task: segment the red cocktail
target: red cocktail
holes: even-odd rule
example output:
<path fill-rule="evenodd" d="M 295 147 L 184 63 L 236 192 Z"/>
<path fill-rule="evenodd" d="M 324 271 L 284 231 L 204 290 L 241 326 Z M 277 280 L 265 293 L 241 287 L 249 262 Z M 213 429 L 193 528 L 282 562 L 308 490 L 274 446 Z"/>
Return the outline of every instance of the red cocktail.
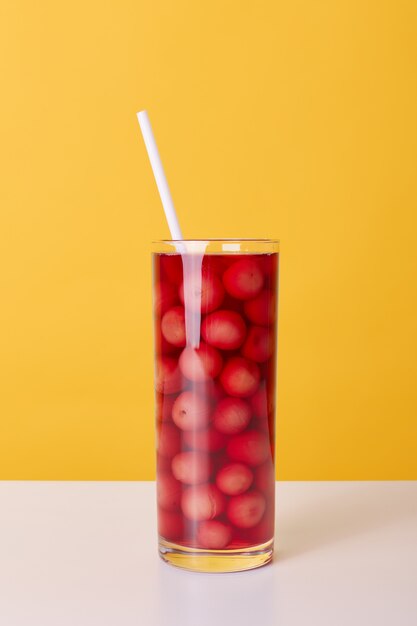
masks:
<path fill-rule="evenodd" d="M 191 569 L 205 571 L 234 571 L 263 565 L 272 558 L 274 527 L 274 466 L 278 264 L 278 243 L 270 240 L 212 240 L 193 248 L 193 242 L 162 242 L 153 256 L 156 366 L 155 375 L 156 399 L 158 523 L 161 555 L 166 561 Z"/>

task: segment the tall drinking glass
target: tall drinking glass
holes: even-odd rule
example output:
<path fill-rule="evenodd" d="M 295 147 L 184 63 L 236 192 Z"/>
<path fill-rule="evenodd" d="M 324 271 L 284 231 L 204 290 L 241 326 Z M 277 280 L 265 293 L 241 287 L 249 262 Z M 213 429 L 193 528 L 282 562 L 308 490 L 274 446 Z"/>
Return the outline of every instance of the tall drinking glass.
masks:
<path fill-rule="evenodd" d="M 230 239 L 158 241 L 153 246 L 155 345 L 155 390 L 157 449 L 157 487 L 159 550 L 161 557 L 169 563 L 194 571 L 223 572 L 251 569 L 266 564 L 272 559 L 274 535 L 275 474 L 274 469 L 278 271 L 279 245 L 275 240 Z"/>

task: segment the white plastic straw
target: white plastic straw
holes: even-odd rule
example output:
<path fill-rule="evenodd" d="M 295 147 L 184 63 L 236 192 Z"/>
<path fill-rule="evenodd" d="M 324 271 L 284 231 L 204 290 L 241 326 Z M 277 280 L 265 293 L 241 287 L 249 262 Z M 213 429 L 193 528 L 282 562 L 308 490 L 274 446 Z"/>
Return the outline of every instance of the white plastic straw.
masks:
<path fill-rule="evenodd" d="M 187 346 L 198 347 L 200 343 L 200 332 L 201 316 L 195 314 L 192 305 L 195 299 L 195 294 L 201 293 L 202 279 L 202 262 L 207 245 L 207 241 L 183 241 L 182 233 L 160 157 L 147 112 L 144 110 L 137 113 L 137 116 L 156 182 L 176 252 L 180 254 L 182 258 L 184 279 L 185 321 L 187 342 Z"/>
<path fill-rule="evenodd" d="M 137 116 L 153 172 L 168 224 L 172 240 L 181 240 L 183 239 L 181 230 L 176 212 L 162 164 L 147 112 L 144 110 L 137 113 Z"/>

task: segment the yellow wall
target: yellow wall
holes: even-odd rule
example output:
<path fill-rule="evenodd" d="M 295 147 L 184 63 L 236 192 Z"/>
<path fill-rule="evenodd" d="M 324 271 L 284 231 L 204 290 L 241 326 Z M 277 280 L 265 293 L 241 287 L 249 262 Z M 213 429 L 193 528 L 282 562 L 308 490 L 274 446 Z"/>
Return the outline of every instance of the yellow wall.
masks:
<path fill-rule="evenodd" d="M 282 239 L 279 378 L 278 475 L 284 479 L 350 479 L 417 478 L 417 392 L 416 375 L 417 329 L 416 161 L 417 153 L 417 3 L 413 0 L 228 1 L 146 0 L 43 2 L 3 0 L 0 9 L 0 233 L 0 479 L 148 479 L 153 477 L 152 354 L 149 241 L 168 234 L 135 116 L 136 109 L 149 109 L 186 236 L 268 236 Z"/>

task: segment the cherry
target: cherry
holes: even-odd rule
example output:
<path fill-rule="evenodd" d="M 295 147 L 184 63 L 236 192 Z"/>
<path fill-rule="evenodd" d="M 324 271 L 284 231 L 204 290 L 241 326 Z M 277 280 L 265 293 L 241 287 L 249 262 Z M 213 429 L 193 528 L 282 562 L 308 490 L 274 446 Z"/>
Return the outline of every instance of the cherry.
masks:
<path fill-rule="evenodd" d="M 245 301 L 244 306 L 244 311 L 247 318 L 253 323 L 257 325 L 266 326 L 271 324 L 275 321 L 276 311 L 276 298 L 275 294 L 268 290 L 262 290 L 260 294 L 253 299 Z"/>
<path fill-rule="evenodd" d="M 245 300 L 253 298 L 259 294 L 263 286 L 264 278 L 260 264 L 254 258 L 242 258 L 231 265 L 223 274 L 223 283 L 227 292 L 232 296 L 241 300 Z"/>
<path fill-rule="evenodd" d="M 190 487 L 183 492 L 181 500 L 181 507 L 185 517 L 193 521 L 197 521 L 210 520 L 220 515 L 225 510 L 225 498 L 214 484 L 204 484 Z"/>
<path fill-rule="evenodd" d="M 211 345 L 223 350 L 234 350 L 241 346 L 245 338 L 246 332 L 246 326 L 242 317 L 237 312 L 226 310 L 218 310 L 206 316 L 201 327 L 201 334 L 205 341 Z"/>
<path fill-rule="evenodd" d="M 203 271 L 209 274 L 215 274 L 221 276 L 225 270 L 228 266 L 228 262 L 227 258 L 223 255 L 214 254 L 210 254 L 204 256 L 202 265 Z"/>
<path fill-rule="evenodd" d="M 217 520 L 209 520 L 205 521 L 202 521 L 199 525 L 197 533 L 197 539 L 200 546 L 207 549 L 216 550 L 224 549 L 230 542 L 232 535 L 232 531 L 231 527 Z"/>
<path fill-rule="evenodd" d="M 157 316 L 163 315 L 166 311 L 176 303 L 177 299 L 177 294 L 176 290 L 174 286 L 168 283 L 160 281 L 154 284 L 154 311 Z"/>
<path fill-rule="evenodd" d="M 155 319 L 155 329 L 154 333 L 155 341 L 155 351 L 157 355 L 171 355 L 177 352 L 178 348 L 167 341 L 164 336 L 163 336 L 159 319 Z"/>
<path fill-rule="evenodd" d="M 212 463 L 208 455 L 198 451 L 186 451 L 178 454 L 173 458 L 171 466 L 174 477 L 182 483 L 191 484 L 198 484 L 207 481 L 211 474 L 212 470 Z"/>
<path fill-rule="evenodd" d="M 227 507 L 227 515 L 232 524 L 239 528 L 250 528 L 256 526 L 260 521 L 265 511 L 266 505 L 265 499 L 263 495 L 256 491 L 251 491 L 237 496 L 231 497 Z"/>
<path fill-rule="evenodd" d="M 168 394 L 178 393 L 182 387 L 182 376 L 176 360 L 170 357 L 162 356 L 156 359 L 155 386 L 157 392 Z"/>
<path fill-rule="evenodd" d="M 201 342 L 199 348 L 186 347 L 181 354 L 179 360 L 179 366 L 184 376 L 190 380 L 198 382 L 204 381 L 211 378 L 215 378 L 219 374 L 222 367 L 222 358 L 219 352 L 213 347 Z"/>
<path fill-rule="evenodd" d="M 244 430 L 248 425 L 251 418 L 251 408 L 249 404 L 240 398 L 230 397 L 226 397 L 218 402 L 217 406 L 213 415 L 213 422 L 216 429 L 222 433 L 227 434 L 237 434 Z"/>
<path fill-rule="evenodd" d="M 231 357 L 226 363 L 220 376 L 220 381 L 224 389 L 229 395 L 243 398 L 251 396 L 256 390 L 258 386 L 260 377 L 260 372 L 258 366 L 245 358 L 239 357 Z"/>
<path fill-rule="evenodd" d="M 186 343 L 186 336 L 185 319 L 184 308 L 181 306 L 177 306 L 168 310 L 163 316 L 161 322 L 161 331 L 163 336 L 167 342 L 177 347 L 184 347 Z"/>
<path fill-rule="evenodd" d="M 211 408 L 209 400 L 203 395 L 197 395 L 194 390 L 182 392 L 176 399 L 172 408 L 172 418 L 175 424 L 182 430 L 192 430 L 204 427 L 207 423 L 210 414 Z"/>
<path fill-rule="evenodd" d="M 221 305 L 224 295 L 224 289 L 221 281 L 216 275 L 202 270 L 201 273 L 195 273 L 188 276 L 186 273 L 184 277 L 187 282 L 188 289 L 184 290 L 184 283 L 181 284 L 179 291 L 179 296 L 182 303 L 191 310 L 197 312 L 208 313 L 216 309 Z"/>
<path fill-rule="evenodd" d="M 171 511 L 179 510 L 182 491 L 182 484 L 174 478 L 170 473 L 164 472 L 158 472 L 157 481 L 157 502 L 159 506 L 166 510 Z"/>
<path fill-rule="evenodd" d="M 169 283 L 173 283 L 178 285 L 182 282 L 183 270 L 182 259 L 180 254 L 164 254 L 159 256 L 159 265 L 161 274 Z"/>
<path fill-rule="evenodd" d="M 272 354 L 274 349 L 274 335 L 267 328 L 260 326 L 250 326 L 245 342 L 242 348 L 242 353 L 246 358 L 259 363 L 267 361 Z"/>
<path fill-rule="evenodd" d="M 242 433 L 231 438 L 227 446 L 227 453 L 230 459 L 247 464 L 254 467 L 260 465 L 267 460 L 271 453 L 269 443 L 268 437 L 260 431 L 254 430 L 250 430 Z"/>
<path fill-rule="evenodd" d="M 216 484 L 223 493 L 227 495 L 240 495 L 249 489 L 253 481 L 253 473 L 246 465 L 239 463 L 229 463 L 222 468 L 216 475 Z"/>

